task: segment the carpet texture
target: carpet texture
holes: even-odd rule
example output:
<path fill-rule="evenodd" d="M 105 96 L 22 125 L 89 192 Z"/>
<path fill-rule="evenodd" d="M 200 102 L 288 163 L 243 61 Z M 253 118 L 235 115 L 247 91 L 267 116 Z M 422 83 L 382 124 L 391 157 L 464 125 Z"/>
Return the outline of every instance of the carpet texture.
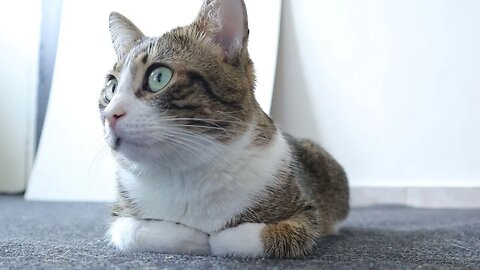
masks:
<path fill-rule="evenodd" d="M 104 237 L 109 218 L 108 205 L 97 203 L 72 203 L 26 202 L 20 197 L 12 196 L 0 196 L 0 268 L 15 269 L 69 268 L 104 269 L 158 268 L 165 269 L 298 269 L 409 269 L 413 268 L 432 269 L 480 269 L 480 210 L 443 210 L 415 209 L 397 206 L 380 206 L 354 209 L 340 231 L 340 234 L 322 239 L 314 253 L 303 259 L 290 260 L 246 259 L 200 256 L 169 255 L 143 252 L 123 254 L 106 245 Z"/>

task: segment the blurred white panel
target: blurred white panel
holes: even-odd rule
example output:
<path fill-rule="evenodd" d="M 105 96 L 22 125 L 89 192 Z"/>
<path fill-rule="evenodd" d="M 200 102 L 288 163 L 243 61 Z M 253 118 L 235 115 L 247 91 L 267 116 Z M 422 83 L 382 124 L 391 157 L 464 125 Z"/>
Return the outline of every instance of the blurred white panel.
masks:
<path fill-rule="evenodd" d="M 353 186 L 364 187 L 480 187 L 480 1 L 430 0 L 413 0 L 391 1 L 369 0 L 328 1 L 308 0 L 284 0 L 276 91 L 271 115 L 294 135 L 311 138 L 323 144 L 346 168 Z"/>
<path fill-rule="evenodd" d="M 32 165 L 34 132 L 35 98 L 37 83 L 40 40 L 40 1 L 31 1 L 22 0 L 18 1 L 0 1 L 0 123 L 0 192 L 23 192 Z"/>
<path fill-rule="evenodd" d="M 164 0 L 116 1 L 68 1 L 64 2 L 57 57 L 51 95 L 44 128 L 35 165 L 26 195 L 27 199 L 53 200 L 98 201 L 111 200 L 115 197 L 113 176 L 114 170 L 109 152 L 103 142 L 103 135 L 97 107 L 97 99 L 104 82 L 104 76 L 114 63 L 116 59 L 108 30 L 108 16 L 111 11 L 118 11 L 133 21 L 146 35 L 157 36 L 175 27 L 192 23 L 200 8 L 201 1 L 190 0 L 168 1 Z M 273 89 L 277 51 L 281 4 L 280 0 L 259 1 L 247 0 L 247 4 L 251 34 L 249 49 L 256 66 L 258 78 L 257 96 L 262 107 L 269 113 Z"/>

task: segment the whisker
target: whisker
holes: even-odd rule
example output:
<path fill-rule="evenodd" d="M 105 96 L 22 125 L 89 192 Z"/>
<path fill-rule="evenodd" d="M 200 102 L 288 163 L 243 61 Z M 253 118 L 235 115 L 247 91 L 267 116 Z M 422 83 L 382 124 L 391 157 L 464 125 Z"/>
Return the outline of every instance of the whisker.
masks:
<path fill-rule="evenodd" d="M 214 112 L 219 113 L 225 116 L 229 117 L 238 121 L 243 122 L 243 120 L 237 117 L 231 115 L 228 113 L 233 113 L 238 111 L 233 111 L 226 113 L 228 112 L 216 111 Z"/>
<path fill-rule="evenodd" d="M 227 157 L 226 153 L 235 153 L 229 148 L 224 146 L 213 140 L 207 138 L 201 134 L 197 134 L 186 131 L 173 129 L 170 129 L 161 135 L 171 138 L 167 141 L 175 143 L 179 143 L 183 146 L 182 148 L 187 147 L 195 151 L 195 155 L 201 158 L 203 162 L 210 163 L 209 167 L 210 166 L 218 167 L 223 164 L 231 165 L 230 161 Z M 217 162 L 211 162 L 214 157 Z M 218 162 L 220 159 L 224 163 Z M 150 136 L 155 138 L 155 136 L 150 135 Z"/>
<path fill-rule="evenodd" d="M 225 128 L 221 127 L 214 127 L 208 126 L 196 125 L 184 124 L 181 124 L 177 125 L 169 125 L 169 127 L 175 127 L 173 128 L 180 127 L 190 127 L 206 129 L 218 130 L 226 132 L 228 132 L 229 131 Z"/>
<path fill-rule="evenodd" d="M 162 118 L 159 120 L 164 121 L 194 121 L 203 122 L 211 124 L 215 124 L 215 122 L 220 122 L 236 124 L 240 125 L 244 125 L 246 126 L 251 124 L 243 121 L 235 121 L 222 119 L 218 119 L 200 118 L 190 118 L 186 117 L 188 118 Z"/>
<path fill-rule="evenodd" d="M 168 142 L 171 146 L 171 144 L 175 144 L 177 146 L 181 147 L 189 152 L 195 156 L 197 156 L 199 153 L 196 152 L 197 148 L 195 148 L 190 145 L 186 143 L 181 141 L 162 138 L 163 140 L 161 141 Z M 158 139 L 159 138 L 150 134 L 146 134 L 150 137 L 154 139 Z M 185 162 L 185 161 L 178 152 L 176 152 L 177 156 Z M 170 136 L 168 137 L 178 139 L 178 137 L 176 136 Z M 206 162 L 208 161 L 202 157 L 202 159 Z M 159 149 L 159 147 L 156 147 L 156 149 Z M 174 150 L 175 152 L 175 149 L 171 149 Z M 164 136 L 165 138 L 165 133 Z"/>
<path fill-rule="evenodd" d="M 176 139 L 180 139 L 189 141 L 189 142 L 197 144 L 200 147 L 204 149 L 208 152 L 214 154 L 217 161 L 223 161 L 223 163 L 229 165 L 233 165 L 230 159 L 230 155 L 235 156 L 237 153 L 227 146 L 217 142 L 205 137 L 204 135 L 195 133 L 175 130 L 171 130 L 172 134 L 176 134 Z M 210 145 L 206 145 L 198 141 L 195 141 L 199 139 L 209 144 Z M 215 163 L 220 165 L 220 162 Z"/>
<path fill-rule="evenodd" d="M 235 153 L 230 148 L 218 142 L 213 139 L 209 138 L 203 134 L 196 132 L 184 130 L 179 130 L 177 129 L 173 130 L 171 129 L 164 132 L 169 133 L 173 133 L 179 136 L 184 136 L 188 137 L 192 139 L 200 140 L 210 145 L 214 145 L 216 147 L 226 151 L 230 151 L 230 153 Z M 212 150 L 212 148 L 210 148 L 206 145 L 200 142 L 194 140 L 191 142 L 193 142 L 199 145 L 199 146 L 207 148 L 208 150 Z M 218 154 L 224 155 L 224 153 L 217 152 L 220 153 Z"/>

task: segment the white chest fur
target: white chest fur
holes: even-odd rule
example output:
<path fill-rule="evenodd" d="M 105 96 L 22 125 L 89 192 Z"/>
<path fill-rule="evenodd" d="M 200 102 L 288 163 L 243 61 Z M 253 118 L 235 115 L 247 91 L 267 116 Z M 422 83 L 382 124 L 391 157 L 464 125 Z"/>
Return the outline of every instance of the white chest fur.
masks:
<path fill-rule="evenodd" d="M 266 186 L 275 184 L 274 175 L 281 165 L 283 160 L 288 159 L 290 155 L 285 139 L 278 133 L 270 145 L 264 147 L 250 146 L 253 132 L 249 131 L 230 146 L 231 153 L 224 153 L 228 158 L 224 163 L 207 165 L 200 169 L 188 172 L 162 171 L 137 176 L 125 170 L 120 170 L 119 180 L 145 218 L 161 219 L 181 223 L 208 233 L 212 233 L 219 230 L 234 217 L 242 212 L 254 203 L 254 199 L 264 191 Z"/>

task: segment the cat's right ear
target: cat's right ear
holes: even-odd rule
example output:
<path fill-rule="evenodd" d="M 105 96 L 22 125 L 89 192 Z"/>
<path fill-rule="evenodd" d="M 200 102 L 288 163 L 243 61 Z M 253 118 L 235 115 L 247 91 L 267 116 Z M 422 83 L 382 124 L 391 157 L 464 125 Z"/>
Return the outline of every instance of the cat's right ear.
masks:
<path fill-rule="evenodd" d="M 109 17 L 109 28 L 113 45 L 118 58 L 122 58 L 133 46 L 136 42 L 144 37 L 143 33 L 128 19 L 124 16 L 117 12 L 112 12 Z"/>

